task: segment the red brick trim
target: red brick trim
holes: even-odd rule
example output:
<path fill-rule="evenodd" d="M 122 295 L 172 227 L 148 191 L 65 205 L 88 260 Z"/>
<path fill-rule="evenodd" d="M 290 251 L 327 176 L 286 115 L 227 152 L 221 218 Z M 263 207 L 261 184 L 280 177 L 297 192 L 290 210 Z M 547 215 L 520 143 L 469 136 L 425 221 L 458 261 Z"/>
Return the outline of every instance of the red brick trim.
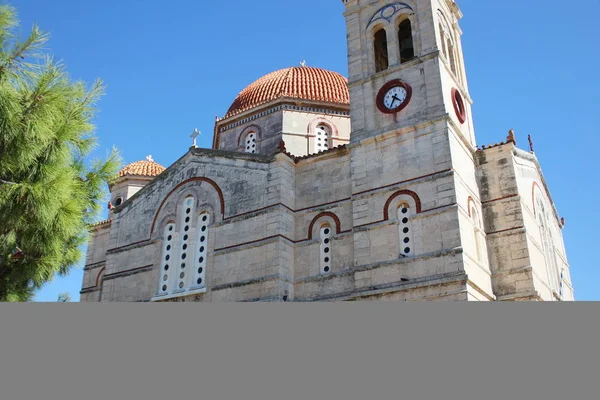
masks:
<path fill-rule="evenodd" d="M 101 278 L 102 278 L 105 272 L 106 268 L 107 267 L 103 267 L 99 272 L 96 279 L 96 283 L 95 287 L 99 287 L 100 285 Z"/>
<path fill-rule="evenodd" d="M 491 203 L 508 199 L 521 196 L 518 194 L 511 194 L 513 195 L 508 195 L 503 197 L 491 200 L 484 201 L 482 204 L 487 204 Z"/>
<path fill-rule="evenodd" d="M 221 189 L 216 182 L 208 178 L 200 177 L 195 177 L 182 182 L 173 188 L 167 195 L 162 202 L 157 211 L 153 220 L 151 231 L 151 236 L 154 231 L 157 219 L 164 205 L 169 198 L 176 190 L 185 185 L 191 182 L 199 181 L 208 183 L 216 190 L 219 197 L 222 217 L 225 219 L 225 202 L 223 193 Z"/>
<path fill-rule="evenodd" d="M 339 136 L 339 131 L 336 125 L 332 121 L 322 117 L 317 117 L 310 122 L 307 127 L 307 134 L 309 135 L 314 134 L 317 127 L 322 124 L 328 126 L 331 130 L 331 141 L 333 144 L 333 137 Z"/>
<path fill-rule="evenodd" d="M 239 135 L 237 143 L 238 149 L 240 148 L 242 138 L 246 136 L 250 133 L 252 132 L 256 132 L 258 140 L 262 140 L 262 132 L 261 127 L 255 124 L 252 124 L 245 128 Z"/>
<path fill-rule="evenodd" d="M 113 252 L 118 252 L 124 248 L 133 247 L 144 244 L 150 242 L 150 239 L 146 239 L 148 240 L 145 240 L 129 244 L 116 248 L 109 249 L 105 252 L 108 254 L 115 253 Z"/>
<path fill-rule="evenodd" d="M 451 207 L 455 206 L 459 206 L 459 204 L 457 203 L 453 203 L 451 204 L 445 205 L 432 208 L 430 209 L 424 210 L 420 213 L 424 213 L 431 212 L 437 210 Z"/>
<path fill-rule="evenodd" d="M 471 211 L 471 206 L 469 205 L 474 204 L 476 207 L 477 205 L 474 200 L 472 196 L 469 196 L 467 203 L 467 207 L 468 215 L 470 218 L 473 218 Z"/>
<path fill-rule="evenodd" d="M 357 196 L 375 191 L 395 186 L 402 184 L 404 184 L 418 180 L 428 178 L 433 176 L 442 174 L 454 171 L 453 169 L 449 169 L 441 171 L 440 171 L 425 175 L 398 182 L 383 186 L 363 191 L 356 193 L 353 194 L 353 196 Z"/>
<path fill-rule="evenodd" d="M 460 123 L 463 124 L 466 122 L 466 110 L 464 101 L 459 91 L 455 88 L 453 88 L 451 93 L 452 99 L 453 104 L 455 112 Z"/>
<path fill-rule="evenodd" d="M 123 276 L 128 276 L 136 274 L 150 271 L 155 266 L 152 264 L 145 266 L 131 269 L 106 275 L 104 277 L 105 280 L 111 280 L 116 279 Z"/>
<path fill-rule="evenodd" d="M 329 217 L 333 219 L 336 225 L 336 234 L 340 235 L 341 231 L 341 223 L 339 218 L 334 213 L 330 212 L 323 212 L 314 217 L 314 218 L 309 226 L 308 235 L 307 241 L 308 240 L 312 240 L 313 235 L 312 234 L 313 229 L 318 220 L 324 217 Z"/>
<path fill-rule="evenodd" d="M 94 269 L 99 267 L 106 263 L 106 259 L 102 261 L 85 265 L 83 269 L 86 271 Z"/>
<path fill-rule="evenodd" d="M 417 214 L 422 213 L 422 205 L 421 201 L 419 197 L 415 192 L 408 190 L 401 190 L 394 193 L 387 201 L 384 207 L 384 217 L 383 221 L 389 221 L 389 208 L 392 202 L 398 197 L 402 195 L 407 195 L 413 198 L 414 202 L 415 200 Z"/>
<path fill-rule="evenodd" d="M 520 230 L 525 228 L 525 226 L 519 226 L 521 227 L 510 228 L 498 231 L 487 233 L 487 235 L 491 235 L 495 234 L 504 233 L 506 232 Z"/>
<path fill-rule="evenodd" d="M 437 207 L 426 210 L 423 210 L 419 213 L 426 213 L 441 209 L 452 207 L 458 205 L 458 203 L 453 203 L 451 204 Z M 389 217 L 388 219 L 384 219 L 377 221 L 357 226 L 354 227 L 354 229 L 358 229 L 378 224 L 385 222 L 389 220 Z M 352 232 L 350 231 L 345 231 L 341 233 Z"/>
<path fill-rule="evenodd" d="M 222 219 L 226 221 L 244 216 L 251 214 L 256 213 L 280 206 L 283 207 L 292 212 L 296 212 L 288 206 L 282 203 L 278 203 L 258 209 L 242 213 L 229 217 Z"/>
<path fill-rule="evenodd" d="M 277 238 L 281 238 L 288 241 L 292 243 L 296 243 L 296 242 L 289 238 L 283 235 L 279 234 L 255 240 L 234 245 L 216 249 L 213 251 L 215 252 L 233 249 L 239 247 L 251 245 L 256 243 L 263 242 L 268 240 Z"/>
<path fill-rule="evenodd" d="M 223 194 L 219 186 L 213 181 L 207 178 L 198 177 L 187 180 L 181 183 L 171 190 L 160 206 L 153 220 L 150 237 L 155 229 L 158 216 L 167 200 L 175 190 L 188 183 L 194 181 L 204 181 L 210 184 L 216 189 L 220 199 L 221 207 L 221 211 L 223 215 L 223 221 L 227 221 L 236 218 L 250 214 L 255 213 L 279 206 L 282 206 L 294 213 L 301 212 L 317 208 L 353 200 L 350 198 L 346 198 L 322 204 L 295 210 L 282 203 L 275 204 L 229 217 L 224 217 L 225 203 Z M 383 186 L 363 191 L 353 194 L 353 197 L 407 183 L 445 173 L 452 172 L 452 168 L 442 171 L 436 172 Z M 108 250 L 110 252 L 117 251 L 124 248 L 150 242 L 151 236 L 149 239 Z M 364 225 L 366 226 L 386 221 L 382 220 Z M 351 231 L 343 231 L 339 230 L 337 234 L 345 233 Z M 419 211 L 419 213 L 432 211 L 438 208 L 424 211 Z M 306 240 L 292 241 L 294 243 L 299 243 Z M 442 208 L 447 206 L 437 207 Z M 290 239 L 284 237 L 285 239 L 290 240 Z"/>
<path fill-rule="evenodd" d="M 352 200 L 352 198 L 346 198 L 331 202 L 313 206 L 308 207 L 296 210 L 295 211 L 290 209 L 291 211 L 296 212 L 300 212 L 308 210 L 336 204 Z"/>

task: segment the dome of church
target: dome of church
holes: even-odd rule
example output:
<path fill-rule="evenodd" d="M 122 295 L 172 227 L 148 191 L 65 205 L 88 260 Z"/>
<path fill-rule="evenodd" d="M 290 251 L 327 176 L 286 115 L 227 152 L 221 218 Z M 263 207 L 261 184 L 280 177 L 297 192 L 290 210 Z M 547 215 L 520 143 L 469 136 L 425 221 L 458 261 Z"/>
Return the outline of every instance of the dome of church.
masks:
<path fill-rule="evenodd" d="M 303 67 L 293 67 L 276 71 L 266 75 L 251 84 L 239 93 L 224 118 L 228 118 L 258 106 L 262 105 L 279 98 L 289 98 L 330 103 L 338 105 L 348 106 L 350 98 L 347 79 L 339 73 L 318 68 L 302 66 Z"/>
<path fill-rule="evenodd" d="M 133 176 L 138 176 L 155 177 L 161 174 L 166 168 L 157 163 L 153 160 L 151 156 L 149 156 L 144 160 L 134 162 L 126 166 L 119 172 L 118 177 Z"/>

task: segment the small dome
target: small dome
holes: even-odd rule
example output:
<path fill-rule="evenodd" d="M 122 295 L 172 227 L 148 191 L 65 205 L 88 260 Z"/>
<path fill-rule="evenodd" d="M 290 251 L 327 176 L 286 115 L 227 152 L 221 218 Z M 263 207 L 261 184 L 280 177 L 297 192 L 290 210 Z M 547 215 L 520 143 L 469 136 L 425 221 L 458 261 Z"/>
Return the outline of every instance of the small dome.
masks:
<path fill-rule="evenodd" d="M 118 177 L 133 176 L 138 176 L 155 177 L 161 174 L 166 168 L 157 163 L 153 160 L 151 156 L 149 156 L 144 160 L 134 162 L 126 166 L 119 172 Z"/>
<path fill-rule="evenodd" d="M 258 106 L 262 105 L 279 98 L 290 98 L 330 103 L 338 105 L 349 106 L 350 99 L 347 79 L 339 73 L 318 68 L 301 66 L 303 67 L 293 67 L 276 71 L 264 76 L 248 86 L 237 96 L 224 118 L 228 118 Z"/>

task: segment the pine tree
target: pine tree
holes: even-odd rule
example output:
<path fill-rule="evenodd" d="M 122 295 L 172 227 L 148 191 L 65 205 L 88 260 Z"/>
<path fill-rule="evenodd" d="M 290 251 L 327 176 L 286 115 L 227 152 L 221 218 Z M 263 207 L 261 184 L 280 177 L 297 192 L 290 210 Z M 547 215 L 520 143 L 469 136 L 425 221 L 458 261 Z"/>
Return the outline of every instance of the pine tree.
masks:
<path fill-rule="evenodd" d="M 71 302 L 71 297 L 69 293 L 65 292 L 66 293 L 60 293 L 57 298 L 57 302 L 62 303 Z"/>
<path fill-rule="evenodd" d="M 89 224 L 96 221 L 104 197 L 106 184 L 116 176 L 120 162 L 119 154 L 114 148 L 104 160 L 96 160 L 86 165 L 87 157 L 96 145 L 92 121 L 96 103 L 103 92 L 102 82 L 98 80 L 90 88 L 81 82 L 72 82 L 61 64 L 54 61 L 43 52 L 49 36 L 35 26 L 26 40 L 20 41 L 12 34 L 18 25 L 15 9 L 9 6 L 0 6 L 0 301 L 19 302 L 29 301 L 38 289 L 58 275 L 65 276 L 82 258 L 82 245 L 86 244 Z"/>

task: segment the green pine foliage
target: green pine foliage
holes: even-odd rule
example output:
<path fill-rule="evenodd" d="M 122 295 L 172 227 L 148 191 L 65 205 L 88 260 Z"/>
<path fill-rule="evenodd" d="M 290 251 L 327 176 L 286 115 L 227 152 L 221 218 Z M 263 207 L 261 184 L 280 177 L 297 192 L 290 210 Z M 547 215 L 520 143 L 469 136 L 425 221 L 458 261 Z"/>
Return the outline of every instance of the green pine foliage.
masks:
<path fill-rule="evenodd" d="M 96 145 L 92 121 L 96 103 L 103 92 L 102 81 L 97 81 L 88 88 L 84 83 L 71 81 L 62 65 L 44 54 L 44 47 L 49 37 L 35 26 L 26 39 L 20 41 L 12 34 L 18 26 L 15 10 L 9 6 L 0 6 L 0 301 L 23 302 L 31 300 L 37 290 L 58 275 L 64 276 L 83 258 L 82 247 L 87 242 L 89 224 L 96 221 L 104 199 L 106 185 L 117 175 L 121 157 L 114 148 L 104 160 L 93 161 L 88 167 L 87 157 Z"/>

